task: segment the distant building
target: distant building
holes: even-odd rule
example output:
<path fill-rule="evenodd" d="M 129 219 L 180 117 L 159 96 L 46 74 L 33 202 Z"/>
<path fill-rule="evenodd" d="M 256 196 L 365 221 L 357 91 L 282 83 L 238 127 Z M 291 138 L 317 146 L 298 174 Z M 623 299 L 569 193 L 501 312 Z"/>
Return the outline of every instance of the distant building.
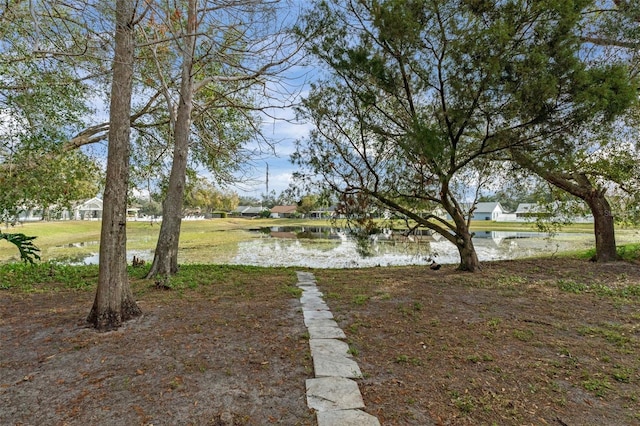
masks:
<path fill-rule="evenodd" d="M 234 216 L 247 217 L 257 217 L 261 215 L 263 211 L 268 210 L 262 207 L 246 206 L 239 206 L 230 213 Z"/>
<path fill-rule="evenodd" d="M 480 202 L 475 205 L 472 215 L 472 220 L 479 221 L 499 221 L 501 217 L 506 213 L 499 202 Z M 468 204 L 463 205 L 463 209 L 467 211 L 472 208 L 472 204 L 468 203 Z M 445 218 L 448 220 L 452 220 L 451 216 L 447 213 L 445 213 Z"/>
<path fill-rule="evenodd" d="M 103 208 L 103 200 L 99 198 L 95 197 L 80 204 L 74 208 L 74 220 L 98 220 L 102 218 Z"/>
<path fill-rule="evenodd" d="M 310 212 L 309 215 L 310 218 L 318 219 L 329 218 L 334 218 L 336 215 L 336 206 L 330 206 L 332 207 L 316 209 Z"/>
<path fill-rule="evenodd" d="M 273 218 L 289 218 L 295 215 L 297 211 L 297 205 L 281 205 L 279 206 L 274 206 L 270 211 L 270 216 Z"/>
<path fill-rule="evenodd" d="M 515 211 L 516 221 L 534 221 L 539 218 L 543 218 L 562 222 L 581 223 L 593 223 L 593 215 L 589 214 L 570 214 L 560 208 L 562 204 L 555 203 L 549 208 L 533 203 L 520 203 Z M 576 208 L 580 205 L 573 204 L 572 207 Z"/>
<path fill-rule="evenodd" d="M 472 220 L 476 220 L 481 221 L 488 220 L 497 221 L 505 212 L 500 203 L 498 202 L 480 202 L 475 205 L 473 212 Z"/>

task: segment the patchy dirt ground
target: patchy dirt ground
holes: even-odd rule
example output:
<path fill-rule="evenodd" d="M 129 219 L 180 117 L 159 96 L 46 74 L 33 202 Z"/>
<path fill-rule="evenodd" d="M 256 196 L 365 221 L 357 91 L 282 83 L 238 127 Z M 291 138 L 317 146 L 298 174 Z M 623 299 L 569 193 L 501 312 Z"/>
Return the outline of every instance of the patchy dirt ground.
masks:
<path fill-rule="evenodd" d="M 312 271 L 335 317 L 348 336 L 351 350 L 365 377 L 358 381 L 369 413 L 377 416 L 384 425 L 640 425 L 640 265 L 627 263 L 601 265 L 577 260 L 562 259 L 490 263 L 478 274 L 459 273 L 447 265 L 438 271 L 415 267 Z M 0 425 L 315 425 L 315 415 L 305 406 L 304 381 L 313 376 L 306 332 L 294 286 L 294 271 L 265 269 L 258 274 L 236 274 L 220 283 L 211 269 L 211 285 L 168 291 L 153 290 L 150 281 L 134 281 L 134 290 L 145 315 L 117 331 L 100 335 L 83 324 L 92 302 L 93 290 L 38 289 L 34 291 L 0 290 Z"/>
<path fill-rule="evenodd" d="M 314 425 L 315 417 L 306 406 L 305 381 L 313 371 L 305 331 L 297 299 L 282 291 L 282 280 L 293 282 L 292 273 L 265 276 L 260 285 L 249 282 L 178 292 L 151 290 L 137 292 L 144 316 L 129 323 L 118 331 L 101 334 L 87 328 L 83 321 L 92 303 L 93 291 L 71 292 L 67 291 L 14 295 L 6 291 L 0 293 L 0 425 L 266 425 L 270 424 Z"/>
<path fill-rule="evenodd" d="M 368 412 L 377 416 L 384 425 L 640 425 L 640 267 L 636 264 L 598 264 L 574 260 L 517 261 L 486 264 L 482 273 L 470 275 L 445 267 L 438 271 L 410 268 L 369 270 L 356 272 L 318 271 L 316 277 L 338 322 L 345 331 L 353 352 L 365 376 L 360 385 Z"/>

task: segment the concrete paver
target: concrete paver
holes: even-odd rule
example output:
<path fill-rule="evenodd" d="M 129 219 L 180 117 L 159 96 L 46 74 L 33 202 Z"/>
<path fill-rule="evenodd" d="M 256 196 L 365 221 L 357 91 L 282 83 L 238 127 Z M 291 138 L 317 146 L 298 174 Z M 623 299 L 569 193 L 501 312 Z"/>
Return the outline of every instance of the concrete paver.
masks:
<path fill-rule="evenodd" d="M 302 290 L 301 302 L 305 324 L 308 328 L 310 338 L 309 343 L 314 366 L 315 378 L 306 380 L 307 405 L 316 411 L 318 426 L 379 426 L 381 422 L 375 417 L 359 409 L 365 406 L 357 383 L 350 379 L 363 377 L 356 361 L 350 357 L 348 344 L 341 340 L 347 337 L 335 321 L 333 315 L 324 301 L 322 292 L 317 289 L 315 279 L 312 273 L 297 271 L 298 285 Z"/>
<path fill-rule="evenodd" d="M 337 355 L 316 355 L 313 359 L 314 369 L 316 377 L 334 377 L 357 378 L 361 378 L 362 374 L 358 364 L 353 359 Z"/>
<path fill-rule="evenodd" d="M 335 411 L 326 411 L 318 412 L 317 415 L 318 426 L 380 426 L 379 420 L 374 416 L 359 410 L 337 410 Z"/>
<path fill-rule="evenodd" d="M 305 325 L 307 325 L 308 327 L 307 321 L 315 319 L 334 319 L 333 314 L 329 311 L 324 311 L 306 310 L 303 306 L 303 316 L 305 321 Z"/>
<path fill-rule="evenodd" d="M 335 327 L 325 327 L 321 326 L 309 325 L 308 328 L 310 339 L 327 339 L 346 338 L 346 336 L 342 329 Z"/>
<path fill-rule="evenodd" d="M 306 382 L 306 387 L 308 406 L 318 411 L 342 410 L 351 409 L 364 408 L 364 404 L 356 382 L 349 379 L 338 377 L 327 377 L 323 378 L 308 379 Z"/>
<path fill-rule="evenodd" d="M 336 355 L 349 356 L 348 353 L 349 347 L 347 343 L 337 339 L 313 339 L 309 341 L 312 356 L 319 355 Z"/>

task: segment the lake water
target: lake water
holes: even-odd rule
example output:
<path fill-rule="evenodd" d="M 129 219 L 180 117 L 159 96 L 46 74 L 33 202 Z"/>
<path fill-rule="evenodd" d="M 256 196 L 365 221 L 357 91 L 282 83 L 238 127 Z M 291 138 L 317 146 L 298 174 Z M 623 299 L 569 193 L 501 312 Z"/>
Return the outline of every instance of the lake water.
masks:
<path fill-rule="evenodd" d="M 399 232 L 387 231 L 369 238 L 365 247 L 357 243 L 345 230 L 325 227 L 304 227 L 290 228 L 277 227 L 253 230 L 249 239 L 239 243 L 231 259 L 205 259 L 209 263 L 222 263 L 259 266 L 282 266 L 324 268 L 350 268 L 401 265 L 428 265 L 432 259 L 442 264 L 455 264 L 459 262 L 458 252 L 455 246 L 437 234 L 405 237 Z M 560 233 L 552 236 L 535 232 L 520 232 L 489 231 L 475 233 L 474 242 L 480 261 L 501 260 L 552 254 L 570 250 L 588 249 L 594 245 L 594 234 L 576 233 Z M 135 256 L 148 261 L 153 259 L 153 250 L 133 250 L 128 252 L 128 260 Z M 66 262 L 80 264 L 94 264 L 98 262 L 98 253 Z M 185 253 L 179 253 L 179 263 L 190 263 Z M 363 256 L 363 247 L 367 253 Z"/>
<path fill-rule="evenodd" d="M 417 237 L 404 237 L 396 234 L 386 233 L 375 236 L 369 240 L 368 255 L 363 256 L 361 247 L 343 231 L 327 228 L 307 229 L 295 232 L 276 228 L 269 235 L 239 244 L 237 254 L 231 263 L 236 264 L 263 266 L 295 266 L 319 268 L 344 268 L 401 265 L 423 265 L 430 264 L 432 259 L 442 264 L 455 264 L 459 262 L 459 255 L 455 246 L 437 234 Z M 593 234 L 572 233 L 563 233 L 552 236 L 535 232 L 517 232 L 489 231 L 476 233 L 474 244 L 480 261 L 502 260 L 539 255 L 550 255 L 557 252 L 580 249 L 587 249 L 593 246 L 594 240 Z"/>

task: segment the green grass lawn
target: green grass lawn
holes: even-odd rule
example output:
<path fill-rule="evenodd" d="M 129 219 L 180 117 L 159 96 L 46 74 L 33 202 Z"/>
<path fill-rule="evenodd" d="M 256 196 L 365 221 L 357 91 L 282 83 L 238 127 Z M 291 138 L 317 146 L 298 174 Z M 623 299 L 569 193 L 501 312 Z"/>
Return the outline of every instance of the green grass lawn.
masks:
<path fill-rule="evenodd" d="M 330 226 L 328 221 L 281 219 L 251 219 L 229 218 L 197 221 L 183 221 L 181 227 L 180 248 L 193 254 L 200 250 L 219 252 L 222 257 L 224 253 L 232 253 L 238 242 L 248 240 L 255 237 L 249 230 L 269 226 L 301 226 L 305 225 Z M 4 233 L 23 233 L 30 236 L 36 236 L 35 245 L 41 249 L 42 260 L 60 257 L 70 253 L 76 255 L 89 254 L 96 251 L 100 238 L 101 221 L 62 221 L 58 222 L 31 222 L 16 227 L 0 228 Z M 127 247 L 131 250 L 152 250 L 155 246 L 160 228 L 160 223 L 140 222 L 127 222 Z M 18 260 L 18 253 L 13 245 L 5 241 L 0 241 L 0 262 Z M 83 247 L 67 247 L 71 244 L 85 243 Z"/>

